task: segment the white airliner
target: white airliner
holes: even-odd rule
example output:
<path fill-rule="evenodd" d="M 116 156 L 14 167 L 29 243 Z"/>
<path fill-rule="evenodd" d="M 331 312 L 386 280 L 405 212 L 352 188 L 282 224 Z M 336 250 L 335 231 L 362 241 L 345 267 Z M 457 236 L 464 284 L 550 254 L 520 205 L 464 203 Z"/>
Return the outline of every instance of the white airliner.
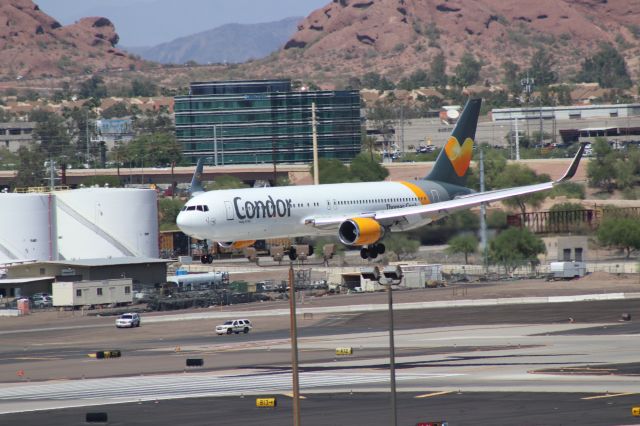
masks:
<path fill-rule="evenodd" d="M 555 185 L 574 176 L 584 149 L 582 145 L 564 176 L 556 181 L 478 193 L 464 186 L 473 151 L 473 143 L 482 99 L 471 99 L 467 103 L 451 135 L 436 161 L 433 169 L 426 178 L 409 181 L 353 183 L 220 190 L 204 192 L 200 182 L 203 164 L 199 161 L 192 182 L 192 196 L 177 217 L 177 224 L 184 233 L 198 239 L 214 241 L 225 247 L 247 248 L 258 239 L 287 238 L 336 234 L 344 245 L 361 247 L 361 257 L 374 258 L 386 250 L 381 241 L 388 232 L 405 231 L 426 225 L 455 211 L 470 208 L 481 204 L 550 189 Z M 202 263 L 211 262 L 211 256 L 203 255 Z M 295 250 L 288 253 L 292 260 L 296 258 Z"/>

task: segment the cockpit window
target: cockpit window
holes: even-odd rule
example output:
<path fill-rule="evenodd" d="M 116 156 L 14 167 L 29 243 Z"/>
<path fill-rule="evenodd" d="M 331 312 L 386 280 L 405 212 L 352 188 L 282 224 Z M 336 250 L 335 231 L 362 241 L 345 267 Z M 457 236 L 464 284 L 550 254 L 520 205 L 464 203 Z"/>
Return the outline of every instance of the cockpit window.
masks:
<path fill-rule="evenodd" d="M 196 205 L 197 210 L 199 211 L 203 211 L 203 207 L 202 205 L 198 205 L 197 207 Z"/>
<path fill-rule="evenodd" d="M 187 209 L 189 211 L 191 211 L 196 210 L 196 206 L 188 206 Z"/>
<path fill-rule="evenodd" d="M 208 206 L 206 205 L 203 206 L 205 212 L 208 212 L 209 210 Z"/>

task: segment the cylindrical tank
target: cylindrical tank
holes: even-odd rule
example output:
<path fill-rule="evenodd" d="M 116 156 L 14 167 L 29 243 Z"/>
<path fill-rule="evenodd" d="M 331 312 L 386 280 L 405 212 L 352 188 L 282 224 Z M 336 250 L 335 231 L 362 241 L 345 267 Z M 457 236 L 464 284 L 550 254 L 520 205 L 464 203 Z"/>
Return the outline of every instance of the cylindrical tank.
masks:
<path fill-rule="evenodd" d="M 48 194 L 28 194 L 0 193 L 0 264 L 17 260 L 54 260 L 56 251 L 55 243 L 56 225 L 50 211 L 54 208 L 55 200 Z"/>
<path fill-rule="evenodd" d="M 61 256 L 68 259 L 134 256 L 159 257 L 158 242 L 157 194 L 154 190 L 146 189 L 112 188 L 88 188 L 56 192 L 56 212 L 58 228 L 58 249 Z"/>

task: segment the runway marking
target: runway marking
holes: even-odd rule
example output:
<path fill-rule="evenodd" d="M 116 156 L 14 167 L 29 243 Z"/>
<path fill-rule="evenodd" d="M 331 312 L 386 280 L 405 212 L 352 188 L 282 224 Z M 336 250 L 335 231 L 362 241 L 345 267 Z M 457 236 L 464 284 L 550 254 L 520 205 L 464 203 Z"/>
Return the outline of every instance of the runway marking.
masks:
<path fill-rule="evenodd" d="M 436 392 L 420 395 L 413 397 L 418 399 L 421 398 L 426 398 L 444 395 L 454 393 L 453 391 L 439 391 L 441 392 Z"/>
<path fill-rule="evenodd" d="M 609 398 L 623 396 L 634 395 L 638 393 L 634 392 L 627 392 L 625 393 L 609 394 L 601 395 L 586 397 L 580 398 L 583 400 L 591 400 L 596 399 Z"/>
<path fill-rule="evenodd" d="M 293 393 L 284 393 L 281 395 L 288 397 L 293 398 Z M 306 397 L 302 395 L 299 395 L 299 399 L 306 399 Z"/>

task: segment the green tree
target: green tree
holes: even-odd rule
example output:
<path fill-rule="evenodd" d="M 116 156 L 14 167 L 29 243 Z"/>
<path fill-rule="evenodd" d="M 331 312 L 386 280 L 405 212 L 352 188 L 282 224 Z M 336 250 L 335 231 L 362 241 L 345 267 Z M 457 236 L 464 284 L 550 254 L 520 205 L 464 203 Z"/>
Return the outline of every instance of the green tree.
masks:
<path fill-rule="evenodd" d="M 549 181 L 550 177 L 546 174 L 540 175 L 525 165 L 516 163 L 512 164 L 508 164 L 498 177 L 496 182 L 497 188 L 505 188 L 528 185 Z M 507 206 L 519 208 L 522 214 L 526 214 L 526 206 L 529 205 L 535 208 L 539 207 L 548 195 L 544 190 L 533 194 L 509 198 L 501 201 Z"/>
<path fill-rule="evenodd" d="M 391 90 L 395 88 L 394 84 L 385 77 L 375 72 L 368 72 L 362 77 L 361 82 L 363 88 L 374 89 L 381 90 L 379 91 Z"/>
<path fill-rule="evenodd" d="M 107 88 L 103 78 L 97 75 L 95 75 L 90 78 L 80 83 L 79 88 L 79 94 L 81 98 L 86 99 L 92 98 L 101 99 L 107 97 Z"/>
<path fill-rule="evenodd" d="M 589 186 L 603 189 L 611 193 L 615 186 L 615 180 L 616 172 L 615 165 L 620 156 L 615 152 L 604 138 L 597 138 L 593 144 L 593 156 L 587 167 L 587 174 Z"/>
<path fill-rule="evenodd" d="M 537 87 L 545 87 L 557 82 L 557 74 L 554 70 L 555 62 L 552 56 L 545 48 L 541 47 L 536 51 L 532 57 L 529 72 L 530 77 L 533 77 Z"/>
<path fill-rule="evenodd" d="M 28 149 L 23 146 L 18 149 L 18 164 L 16 177 L 14 183 L 15 187 L 22 187 L 39 186 L 43 184 L 45 176 L 45 173 L 43 165 L 46 158 L 41 150 L 37 149 Z"/>
<path fill-rule="evenodd" d="M 158 210 L 160 230 L 176 229 L 176 219 L 178 214 L 184 205 L 185 203 L 179 199 L 165 198 L 161 198 L 158 202 Z"/>
<path fill-rule="evenodd" d="M 567 181 L 555 186 L 549 193 L 550 197 L 554 198 L 558 196 L 566 196 L 567 198 L 584 199 L 585 197 L 585 189 L 584 185 L 576 182 Z"/>
<path fill-rule="evenodd" d="M 471 53 L 465 52 L 461 59 L 460 64 L 455 67 L 455 77 L 462 86 L 468 86 L 474 84 L 479 80 L 482 63 L 475 58 Z"/>
<path fill-rule="evenodd" d="M 469 234 L 465 235 L 458 235 L 452 238 L 448 241 L 448 245 L 447 252 L 450 254 L 456 254 L 460 253 L 464 254 L 465 258 L 465 264 L 468 264 L 468 255 L 477 251 L 479 242 L 477 238 L 474 235 Z"/>
<path fill-rule="evenodd" d="M 174 135 L 169 133 L 152 133 L 150 134 L 143 134 L 130 141 L 125 151 L 125 161 L 133 162 L 135 164 L 140 164 L 144 166 L 165 166 L 177 164 L 181 158 L 181 148 Z"/>
<path fill-rule="evenodd" d="M 122 102 L 118 102 L 103 110 L 101 114 L 102 118 L 108 119 L 115 118 L 127 117 L 131 114 L 129 108 L 126 103 Z"/>
<path fill-rule="evenodd" d="M 603 88 L 618 88 L 627 89 L 631 87 L 632 83 L 624 57 L 618 51 L 612 44 L 607 43 L 600 46 L 600 50 L 590 57 L 586 58 L 582 64 L 581 69 L 576 78 L 578 81 L 587 82 L 597 82 Z"/>
<path fill-rule="evenodd" d="M 429 74 L 432 82 L 434 86 L 438 88 L 445 88 L 448 82 L 448 78 L 446 72 L 446 61 L 444 53 L 441 50 L 432 60 L 430 65 Z"/>
<path fill-rule="evenodd" d="M 501 64 L 504 71 L 504 76 L 503 81 L 505 85 L 507 85 L 509 92 L 514 95 L 520 95 L 522 88 L 521 88 L 519 72 L 520 74 L 520 67 L 515 63 L 509 60 Z"/>
<path fill-rule="evenodd" d="M 507 274 L 512 272 L 516 267 L 529 263 L 534 267 L 538 264 L 538 255 L 546 253 L 546 248 L 543 241 L 525 228 L 510 228 L 498 234 L 489 244 L 489 257 L 490 261 L 503 266 Z"/>
<path fill-rule="evenodd" d="M 236 189 L 242 188 L 246 188 L 250 187 L 237 177 L 229 175 L 223 175 L 218 177 L 211 183 L 205 186 L 206 190 Z"/>
<path fill-rule="evenodd" d="M 429 87 L 431 84 L 427 71 L 422 69 L 418 69 L 411 74 L 407 77 L 403 78 L 398 84 L 398 89 L 410 90 L 417 89 L 423 87 Z"/>
<path fill-rule="evenodd" d="M 379 158 L 374 158 L 373 160 L 365 153 L 361 153 L 354 158 L 349 169 L 352 176 L 359 181 L 366 182 L 381 181 L 388 177 L 389 171 L 379 162 Z"/>
<path fill-rule="evenodd" d="M 626 257 L 629 258 L 632 251 L 640 249 L 640 220 L 634 217 L 628 217 L 614 216 L 609 218 L 605 218 L 600 225 L 597 231 L 597 236 L 600 243 L 604 245 L 616 247 L 626 250 Z"/>
<path fill-rule="evenodd" d="M 339 159 L 331 159 L 321 158 L 318 160 L 319 180 L 320 184 L 351 182 L 355 181 L 349 170 L 349 168 L 343 164 Z M 310 170 L 313 177 L 313 165 L 310 165 Z"/>
<path fill-rule="evenodd" d="M 409 238 L 406 233 L 393 233 L 384 239 L 384 243 L 388 252 L 392 252 L 396 257 L 398 261 L 405 259 L 410 256 L 414 255 L 418 250 L 420 246 L 420 242 L 417 240 Z"/>
<path fill-rule="evenodd" d="M 75 155 L 74 150 L 70 144 L 70 136 L 68 128 L 62 117 L 52 112 L 41 110 L 35 110 L 30 114 L 30 119 L 36 123 L 33 134 L 34 139 L 39 142 L 38 149 L 46 158 L 50 157 L 56 160 L 64 158 L 74 159 Z"/>
<path fill-rule="evenodd" d="M 156 84 L 152 81 L 148 79 L 136 78 L 131 83 L 131 90 L 132 96 L 137 97 L 152 97 L 158 95 L 158 88 Z"/>

